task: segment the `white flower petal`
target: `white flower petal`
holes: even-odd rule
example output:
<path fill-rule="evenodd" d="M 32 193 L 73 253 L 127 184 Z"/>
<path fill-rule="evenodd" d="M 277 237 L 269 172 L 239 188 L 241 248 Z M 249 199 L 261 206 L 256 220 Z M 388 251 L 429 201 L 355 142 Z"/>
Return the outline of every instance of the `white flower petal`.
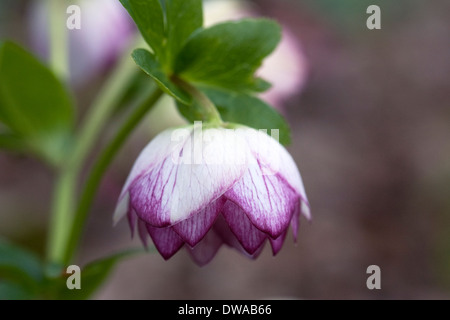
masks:
<path fill-rule="evenodd" d="M 190 254 L 193 260 L 200 266 L 204 266 L 210 262 L 216 254 L 222 245 L 223 241 L 220 237 L 214 230 L 210 230 L 206 235 L 196 246 L 192 248 L 188 246 L 185 246 L 187 250 Z"/>
<path fill-rule="evenodd" d="M 228 131 L 224 129 L 216 129 L 200 130 L 192 129 L 190 135 L 171 147 L 171 152 L 164 151 L 165 158 L 157 157 L 156 162 L 143 173 L 138 173 L 143 166 L 140 162 L 136 164 L 137 168 L 131 173 L 138 177 L 129 185 L 131 204 L 140 218 L 153 226 L 158 227 L 168 226 L 187 219 L 204 208 L 231 188 L 242 176 L 246 170 L 247 164 L 247 154 L 242 147 L 244 143 L 238 139 L 231 139 Z M 145 153 L 154 158 L 151 148 L 146 148 Z"/>
<path fill-rule="evenodd" d="M 269 137 L 264 133 L 253 130 L 242 131 L 242 135 L 246 138 L 252 155 L 249 159 L 249 165 L 247 171 L 243 177 L 225 194 L 226 198 L 232 201 L 242 208 L 254 225 L 262 231 L 268 233 L 274 239 L 279 237 L 288 227 L 300 199 L 306 198 L 301 180 L 300 175 L 292 159 L 285 149 L 273 139 Z"/>
<path fill-rule="evenodd" d="M 157 228 L 150 226 L 147 223 L 146 227 L 148 233 L 152 239 L 155 246 L 158 251 L 163 257 L 166 261 L 167 260 L 180 250 L 184 243 L 183 241 L 178 235 L 171 227 L 165 228 Z"/>
<path fill-rule="evenodd" d="M 268 237 L 268 235 L 260 230 L 252 224 L 251 220 L 247 217 L 246 213 L 241 209 L 241 207 L 230 201 L 227 201 L 223 208 L 223 215 L 225 219 L 231 230 L 248 254 L 252 255 L 262 246 L 264 242 Z"/>
<path fill-rule="evenodd" d="M 124 195 L 119 198 L 119 201 L 116 207 L 113 217 L 113 224 L 116 225 L 127 213 L 129 209 L 129 194 L 127 191 Z M 133 231 L 134 229 L 134 224 L 133 226 Z"/>
<path fill-rule="evenodd" d="M 172 145 L 171 138 L 172 140 L 172 130 L 166 130 L 157 136 L 143 149 L 135 162 L 131 171 L 125 183 L 119 198 L 120 200 L 125 194 L 127 192 L 130 185 L 137 177 L 142 175 L 152 167 L 164 160 L 170 153 L 172 149 L 171 147 Z M 188 135 L 190 132 L 188 130 Z"/>
<path fill-rule="evenodd" d="M 274 239 L 279 237 L 288 227 L 294 212 L 295 207 L 300 199 L 299 195 L 278 175 L 263 175 L 263 169 L 258 165 L 249 167 L 246 174 L 225 194 L 226 198 L 238 205 L 245 213 L 254 225 L 260 230 L 268 234 Z"/>
<path fill-rule="evenodd" d="M 273 134 L 274 138 L 271 137 L 264 132 L 251 129 L 240 131 L 241 136 L 246 139 L 250 152 L 254 156 L 250 158 L 250 165 L 255 165 L 258 161 L 263 168 L 263 175 L 278 175 L 284 179 L 300 196 L 303 202 L 309 207 L 308 201 L 300 173 L 292 157 L 289 153 L 276 139 L 276 134 Z"/>
<path fill-rule="evenodd" d="M 211 228 L 222 209 L 224 202 L 223 198 L 219 198 L 219 199 L 211 203 L 190 218 L 182 221 L 174 225 L 173 224 L 173 228 L 182 239 L 192 247 L 196 246 L 204 237 L 208 232 Z"/>

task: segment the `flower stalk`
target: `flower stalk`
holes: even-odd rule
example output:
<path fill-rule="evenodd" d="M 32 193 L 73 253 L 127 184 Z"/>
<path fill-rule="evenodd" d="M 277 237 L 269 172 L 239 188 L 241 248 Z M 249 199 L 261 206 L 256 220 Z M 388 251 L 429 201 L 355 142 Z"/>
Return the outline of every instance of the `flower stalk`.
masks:
<path fill-rule="evenodd" d="M 64 1 L 58 0 L 51 0 L 48 2 L 50 17 L 48 27 L 48 31 L 50 35 L 50 59 L 53 71 L 62 79 L 65 80 L 69 77 L 69 71 L 68 39 L 67 34 L 65 10 L 67 6 Z"/>
<path fill-rule="evenodd" d="M 156 85 L 154 90 L 148 97 L 130 116 L 124 123 L 113 140 L 107 145 L 100 155 L 93 167 L 86 182 L 82 192 L 79 204 L 75 213 L 73 224 L 69 238 L 69 242 L 64 257 L 64 263 L 69 263 L 75 252 L 82 233 L 83 227 L 91 206 L 96 194 L 102 178 L 104 174 L 116 155 L 132 132 L 144 117 L 156 104 L 163 93 Z"/>
<path fill-rule="evenodd" d="M 212 102 L 205 94 L 189 83 L 177 77 L 173 77 L 172 79 L 174 83 L 187 92 L 191 96 L 193 105 L 197 110 L 198 114 L 202 114 L 204 117 L 203 121 L 207 122 L 214 125 L 220 125 L 224 123 L 216 107 Z"/>
<path fill-rule="evenodd" d="M 130 57 L 131 50 L 127 50 L 93 103 L 85 117 L 81 128 L 75 140 L 73 151 L 69 154 L 64 166 L 59 169 L 57 180 L 55 184 L 54 191 L 49 235 L 47 245 L 47 261 L 59 264 L 63 264 L 67 262 L 67 258 L 70 254 L 66 252 L 70 240 L 71 229 L 74 222 L 74 211 L 79 183 L 79 178 L 84 167 L 85 161 L 93 147 L 97 141 L 108 120 L 111 116 L 114 110 L 115 102 L 122 97 L 129 83 L 135 75 L 138 70 Z M 138 40 L 133 42 L 132 48 L 141 41 L 139 37 Z"/>

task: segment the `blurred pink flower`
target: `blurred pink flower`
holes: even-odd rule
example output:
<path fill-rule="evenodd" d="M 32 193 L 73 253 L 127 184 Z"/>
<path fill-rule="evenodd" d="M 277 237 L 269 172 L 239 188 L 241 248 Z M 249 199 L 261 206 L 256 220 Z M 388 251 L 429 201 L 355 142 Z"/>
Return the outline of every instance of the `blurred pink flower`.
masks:
<path fill-rule="evenodd" d="M 281 250 L 290 224 L 297 239 L 300 215 L 310 218 L 309 206 L 300 174 L 290 154 L 276 140 L 261 132 L 250 128 L 233 130 L 219 129 L 207 129 L 197 132 L 194 125 L 177 130 L 166 130 L 155 138 L 142 152 L 135 163 L 119 198 L 119 203 L 114 216 L 116 222 L 127 214 L 132 231 L 137 226 L 141 238 L 145 245 L 149 234 L 162 257 L 168 259 L 184 246 L 198 265 L 205 265 L 213 258 L 220 247 L 224 244 L 237 249 L 249 257 L 256 258 L 261 252 L 267 239 L 271 244 L 274 256 Z"/>
<path fill-rule="evenodd" d="M 70 30 L 70 69 L 72 82 L 79 83 L 102 70 L 115 60 L 123 52 L 134 33 L 134 24 L 128 14 L 119 1 L 107 0 L 80 0 L 70 4 L 77 4 L 81 7 L 82 21 L 81 30 Z M 281 110 L 285 100 L 300 92 L 306 80 L 308 67 L 300 44 L 288 27 L 283 26 L 283 38 L 280 44 L 273 54 L 267 58 L 259 72 L 260 76 L 269 80 L 274 85 L 271 89 L 261 95 L 263 99 Z M 211 0 L 205 2 L 205 26 L 220 22 L 258 15 L 246 1 L 228 0 Z M 49 20 L 47 16 L 46 0 L 32 1 L 30 13 L 30 30 L 32 45 L 41 56 L 48 57 L 48 39 L 47 24 Z"/>
<path fill-rule="evenodd" d="M 259 72 L 259 76 L 268 80 L 272 83 L 273 87 L 261 95 L 260 97 L 278 109 L 282 109 L 285 100 L 301 92 L 306 81 L 307 77 L 307 66 L 306 61 L 299 43 L 288 28 L 284 26 L 283 31 L 283 39 L 273 54 L 266 59 L 263 66 Z"/>
<path fill-rule="evenodd" d="M 259 71 L 259 76 L 268 80 L 273 85 L 271 89 L 261 95 L 261 98 L 268 102 L 279 110 L 282 110 L 284 102 L 292 96 L 301 92 L 307 78 L 308 68 L 307 62 L 300 43 L 287 26 L 283 26 L 282 41 L 274 52 L 265 60 L 263 65 Z M 205 25 L 208 26 L 223 21 L 240 19 L 245 17 L 256 16 L 256 12 L 248 2 L 235 0 L 211 0 L 205 2 Z"/>
<path fill-rule="evenodd" d="M 129 43 L 135 31 L 134 24 L 126 11 L 118 0 L 81 0 L 77 1 L 71 1 L 70 5 L 74 4 L 79 6 L 81 10 L 81 30 L 67 30 L 69 37 L 70 67 L 71 79 L 74 83 L 80 83 L 101 71 L 117 59 Z M 29 16 L 29 24 L 32 46 L 43 58 L 47 58 L 49 54 L 48 24 L 49 20 L 47 6 L 48 1 L 41 0 L 31 1 Z M 62 29 L 67 26 L 61 26 Z"/>

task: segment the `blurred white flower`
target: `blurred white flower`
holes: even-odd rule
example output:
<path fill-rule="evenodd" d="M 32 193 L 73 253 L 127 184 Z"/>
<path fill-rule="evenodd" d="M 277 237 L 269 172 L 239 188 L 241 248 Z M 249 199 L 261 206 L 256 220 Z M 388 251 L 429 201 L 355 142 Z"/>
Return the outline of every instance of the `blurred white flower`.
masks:
<path fill-rule="evenodd" d="M 119 1 L 107 0 L 78 0 L 70 3 L 80 5 L 82 25 L 80 30 L 71 30 L 69 33 L 71 82 L 79 83 L 102 70 L 114 61 L 123 51 L 129 43 L 135 30 L 134 24 L 128 14 Z M 305 82 L 307 75 L 307 64 L 300 44 L 288 27 L 283 26 L 283 37 L 281 43 L 272 55 L 266 59 L 263 66 L 259 71 L 260 76 L 267 79 L 272 83 L 273 87 L 261 95 L 262 98 L 280 110 L 285 100 L 300 92 Z M 210 0 L 204 2 L 204 9 L 205 27 L 220 22 L 253 16 L 257 16 L 257 12 L 247 1 L 229 0 Z M 30 30 L 32 46 L 45 59 L 49 54 L 48 31 L 47 27 L 48 21 L 46 0 L 36 0 L 31 3 L 30 14 Z"/>
<path fill-rule="evenodd" d="M 126 11 L 118 0 L 79 0 L 70 2 L 71 5 L 75 4 L 79 6 L 81 10 L 81 29 L 67 30 L 69 37 L 70 71 L 72 82 L 79 83 L 84 81 L 92 76 L 102 70 L 117 59 L 130 42 L 135 31 L 134 24 Z M 29 25 L 32 45 L 36 52 L 45 59 L 49 56 L 48 47 L 49 49 L 48 25 L 49 21 L 47 5 L 49 1 L 41 0 L 31 1 L 29 15 Z"/>
<path fill-rule="evenodd" d="M 300 43 L 287 26 L 283 26 L 282 41 L 274 52 L 265 60 L 263 65 L 257 74 L 272 83 L 272 88 L 261 95 L 261 98 L 269 103 L 278 109 L 282 109 L 284 101 L 292 96 L 301 92 L 307 78 L 308 66 Z M 216 23 L 225 21 L 257 16 L 256 10 L 247 2 L 235 0 L 211 0 L 205 2 L 204 6 L 205 14 L 205 25 L 209 26 Z"/>

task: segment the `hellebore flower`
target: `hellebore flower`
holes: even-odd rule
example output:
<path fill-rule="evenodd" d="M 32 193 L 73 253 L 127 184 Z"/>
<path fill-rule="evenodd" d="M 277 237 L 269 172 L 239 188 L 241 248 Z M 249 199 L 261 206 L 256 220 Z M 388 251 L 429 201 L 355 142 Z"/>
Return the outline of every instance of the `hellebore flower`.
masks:
<path fill-rule="evenodd" d="M 184 246 L 190 253 L 195 262 L 200 265 L 207 264 L 214 256 L 223 243 L 232 247 L 255 259 L 260 254 L 267 238 L 271 244 L 274 256 L 280 251 L 290 225 L 296 240 L 298 231 L 300 214 L 310 218 L 309 206 L 299 171 L 289 153 L 273 138 L 262 132 L 248 128 L 231 129 L 215 128 L 200 129 L 197 124 L 181 129 L 165 131 L 157 136 L 140 154 L 123 188 L 114 217 L 115 222 L 127 215 L 132 231 L 137 227 L 140 236 L 145 245 L 149 234 L 162 257 L 168 259 Z"/>

